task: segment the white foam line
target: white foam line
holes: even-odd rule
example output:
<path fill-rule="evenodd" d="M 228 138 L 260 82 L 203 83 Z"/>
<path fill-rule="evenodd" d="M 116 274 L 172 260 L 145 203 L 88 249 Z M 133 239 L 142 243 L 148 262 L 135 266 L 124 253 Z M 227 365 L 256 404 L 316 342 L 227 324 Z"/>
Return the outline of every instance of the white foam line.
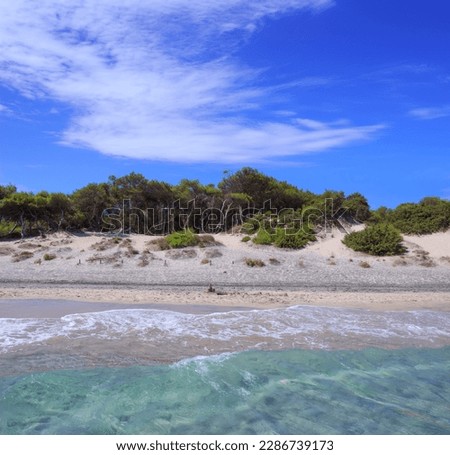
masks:
<path fill-rule="evenodd" d="M 402 337 L 423 340 L 431 340 L 437 337 L 448 337 L 450 343 L 450 314 L 430 311 L 424 311 L 377 313 L 354 310 L 329 309 L 298 306 L 285 309 L 223 312 L 197 315 L 163 310 L 145 309 L 113 310 L 91 313 L 76 313 L 59 318 L 31 319 L 0 319 L 0 351 L 5 352 L 11 348 L 23 345 L 44 343 L 54 338 L 62 336 L 70 339 L 91 338 L 116 340 L 129 336 L 134 336 L 141 340 L 151 341 L 157 337 L 173 341 L 185 337 L 229 341 L 234 339 L 251 337 L 266 338 L 274 340 L 282 340 L 295 336 L 310 337 L 312 343 L 318 343 L 322 335 L 328 332 L 339 338 L 352 335 L 365 335 L 381 339 Z"/>

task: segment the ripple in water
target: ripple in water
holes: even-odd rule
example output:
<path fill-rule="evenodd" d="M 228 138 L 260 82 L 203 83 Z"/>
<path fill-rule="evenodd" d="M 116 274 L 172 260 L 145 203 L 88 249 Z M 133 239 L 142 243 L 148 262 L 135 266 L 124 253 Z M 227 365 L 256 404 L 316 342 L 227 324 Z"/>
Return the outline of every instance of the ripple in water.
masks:
<path fill-rule="evenodd" d="M 87 370 L 57 371 L 0 378 L 0 434 L 450 434 L 450 384 L 447 377 L 450 366 L 450 347 L 437 349 L 412 349 L 392 350 L 370 349 L 354 351 L 293 350 L 276 352 L 254 351 L 186 360 L 170 365 L 118 368 L 98 368 Z"/>

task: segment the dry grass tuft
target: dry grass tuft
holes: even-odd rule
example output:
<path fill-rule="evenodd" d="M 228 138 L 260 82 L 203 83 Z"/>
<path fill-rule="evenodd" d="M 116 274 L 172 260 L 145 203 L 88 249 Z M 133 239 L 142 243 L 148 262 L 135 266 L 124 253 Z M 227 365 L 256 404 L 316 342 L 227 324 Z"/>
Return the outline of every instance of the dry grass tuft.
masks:
<path fill-rule="evenodd" d="M 20 262 L 29 259 L 34 256 L 34 253 L 29 251 L 24 251 L 22 252 L 13 254 L 12 257 L 12 262 Z"/>
<path fill-rule="evenodd" d="M 150 259 L 149 255 L 144 253 L 145 254 L 142 254 L 137 265 L 140 267 L 145 267 L 149 265 L 150 263 Z"/>
<path fill-rule="evenodd" d="M 266 264 L 261 259 L 257 259 L 247 258 L 245 260 L 246 265 L 250 267 L 264 267 Z"/>
<path fill-rule="evenodd" d="M 18 248 L 23 249 L 37 249 L 43 247 L 41 246 L 43 245 L 30 242 L 25 242 L 17 245 Z"/>
<path fill-rule="evenodd" d="M 217 249 L 212 249 L 211 250 L 207 250 L 204 254 L 205 258 L 211 259 L 221 257 L 224 255 Z"/>
<path fill-rule="evenodd" d="M 106 264 L 115 264 L 119 262 L 121 260 L 122 256 L 120 252 L 116 252 L 116 253 L 110 255 L 106 255 L 96 254 L 87 259 L 86 258 L 86 262 L 93 263 L 97 262 L 101 264 L 105 263 Z"/>
<path fill-rule="evenodd" d="M 176 259 L 174 260 L 183 259 L 191 259 L 197 257 L 197 253 L 195 250 L 191 249 L 178 249 L 176 250 L 171 250 L 166 252 L 166 257 L 170 259 Z"/>
<path fill-rule="evenodd" d="M 150 250 L 157 251 L 163 251 L 171 249 L 167 241 L 164 237 L 162 237 L 160 238 L 153 239 L 146 243 Z"/>
<path fill-rule="evenodd" d="M 396 258 L 393 262 L 392 264 L 394 267 L 399 266 L 407 266 L 408 264 L 408 262 L 403 258 Z"/>
<path fill-rule="evenodd" d="M 440 256 L 440 261 L 442 261 L 442 262 L 450 264 L 450 256 L 442 256 L 441 258 Z"/>
<path fill-rule="evenodd" d="M 0 256 L 8 256 L 14 253 L 15 251 L 15 249 L 7 246 L 0 246 Z"/>

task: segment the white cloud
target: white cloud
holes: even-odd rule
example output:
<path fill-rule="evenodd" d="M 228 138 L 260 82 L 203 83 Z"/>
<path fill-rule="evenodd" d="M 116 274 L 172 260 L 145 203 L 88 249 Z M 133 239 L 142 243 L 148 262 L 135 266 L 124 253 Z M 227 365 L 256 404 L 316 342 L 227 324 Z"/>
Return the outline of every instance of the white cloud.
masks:
<path fill-rule="evenodd" d="M 255 162 L 272 158 L 317 152 L 372 137 L 381 125 L 357 126 L 328 124 L 311 119 L 255 122 L 252 114 L 264 109 L 264 104 L 272 90 L 258 86 L 259 71 L 233 59 L 232 51 L 260 26 L 262 19 L 297 10 L 319 11 L 334 4 L 332 0 L 239 0 L 215 1 L 193 0 L 98 0 L 89 2 L 78 0 L 67 2 L 59 0 L 16 0 L 0 4 L 0 81 L 32 99 L 43 98 L 72 105 L 75 113 L 65 131 L 61 131 L 61 142 L 67 145 L 87 147 L 109 155 L 183 162 Z M 323 84 L 323 79 L 312 78 L 293 82 L 291 86 Z"/>
<path fill-rule="evenodd" d="M 450 106 L 445 106 L 441 107 L 432 107 L 420 108 L 414 109 L 409 111 L 409 115 L 410 115 L 419 119 L 426 120 L 431 120 L 439 118 L 446 117 L 450 116 Z"/>

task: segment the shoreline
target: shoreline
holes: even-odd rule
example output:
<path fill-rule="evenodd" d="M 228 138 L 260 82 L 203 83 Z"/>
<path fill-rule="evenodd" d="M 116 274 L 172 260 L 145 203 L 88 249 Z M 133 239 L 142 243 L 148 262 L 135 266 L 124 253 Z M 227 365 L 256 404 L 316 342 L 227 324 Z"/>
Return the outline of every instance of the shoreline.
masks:
<path fill-rule="evenodd" d="M 87 287 L 34 287 L 30 286 L 21 288 L 13 287 L 0 287 L 0 317 L 7 317 L 2 309 L 6 304 L 10 307 L 17 304 L 21 309 L 20 317 L 26 317 L 25 307 L 19 302 L 28 301 L 50 302 L 54 301 L 71 303 L 74 308 L 83 309 L 83 304 L 93 308 L 87 311 L 95 311 L 107 305 L 108 309 L 133 308 L 139 309 L 150 308 L 186 312 L 206 312 L 273 309 L 294 306 L 309 306 L 377 311 L 404 311 L 427 310 L 450 312 L 450 292 L 373 292 L 363 291 L 359 292 L 290 290 L 285 291 L 271 290 L 226 291 L 220 294 L 197 290 L 178 288 L 153 290 Z M 39 315 L 44 313 L 43 304 L 41 312 L 36 310 Z"/>
<path fill-rule="evenodd" d="M 159 250 L 148 236 L 133 235 L 120 239 L 94 233 L 78 235 L 61 232 L 42 238 L 0 242 L 0 299 L 47 301 L 52 300 L 119 305 L 165 305 L 170 308 L 209 307 L 214 311 L 224 309 L 267 309 L 306 305 L 320 307 L 358 309 L 380 311 L 432 310 L 450 312 L 450 231 L 421 237 L 409 236 L 405 241 L 409 253 L 398 257 L 374 257 L 352 251 L 342 243 L 343 233 L 334 231 L 301 250 L 283 250 L 272 246 L 256 245 L 251 242 L 242 242 L 243 236 L 235 234 L 217 234 L 213 245 L 180 249 Z M 210 285 L 215 289 L 208 293 Z"/>

